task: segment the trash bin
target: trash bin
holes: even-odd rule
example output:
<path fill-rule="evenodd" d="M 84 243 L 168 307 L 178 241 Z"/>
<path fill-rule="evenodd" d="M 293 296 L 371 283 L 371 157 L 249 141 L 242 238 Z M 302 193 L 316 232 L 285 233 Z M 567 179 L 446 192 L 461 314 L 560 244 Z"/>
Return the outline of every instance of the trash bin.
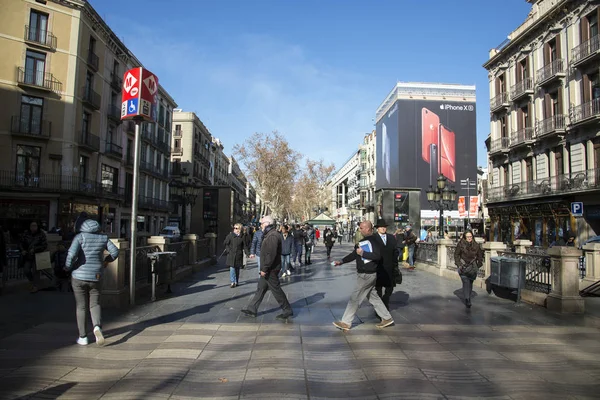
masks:
<path fill-rule="evenodd" d="M 511 289 L 517 291 L 517 303 L 520 299 L 520 291 L 525 287 L 526 260 L 508 257 L 491 257 L 491 273 L 488 279 L 488 284 L 503 288 Z M 488 293 L 492 291 L 489 289 Z"/>

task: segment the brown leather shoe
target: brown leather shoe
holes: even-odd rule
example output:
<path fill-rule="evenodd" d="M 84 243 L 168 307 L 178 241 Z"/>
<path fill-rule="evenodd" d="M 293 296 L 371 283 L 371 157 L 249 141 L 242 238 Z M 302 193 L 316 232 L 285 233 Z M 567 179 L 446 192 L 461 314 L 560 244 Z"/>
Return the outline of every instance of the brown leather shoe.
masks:
<path fill-rule="evenodd" d="M 351 327 L 352 326 L 341 321 L 336 321 L 332 323 L 335 327 L 341 330 L 346 331 L 350 330 Z"/>
<path fill-rule="evenodd" d="M 386 327 L 394 324 L 394 320 L 393 319 L 389 319 L 387 320 L 383 320 L 378 324 L 376 325 L 378 329 L 379 328 L 384 328 Z"/>

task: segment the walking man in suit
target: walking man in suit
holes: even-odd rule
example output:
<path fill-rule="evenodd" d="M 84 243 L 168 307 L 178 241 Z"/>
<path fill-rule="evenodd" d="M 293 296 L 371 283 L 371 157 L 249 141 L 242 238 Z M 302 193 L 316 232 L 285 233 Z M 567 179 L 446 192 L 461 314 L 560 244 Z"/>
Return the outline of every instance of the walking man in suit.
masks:
<path fill-rule="evenodd" d="M 378 244 L 381 246 L 381 259 L 377 270 L 376 291 L 389 311 L 389 302 L 397 279 L 400 280 L 400 273 L 398 265 L 398 260 L 399 254 L 396 241 L 394 236 L 387 233 L 387 222 L 383 219 L 378 219 L 375 227 L 377 232 L 373 235 Z M 385 288 L 385 292 L 383 294 L 383 288 Z"/>

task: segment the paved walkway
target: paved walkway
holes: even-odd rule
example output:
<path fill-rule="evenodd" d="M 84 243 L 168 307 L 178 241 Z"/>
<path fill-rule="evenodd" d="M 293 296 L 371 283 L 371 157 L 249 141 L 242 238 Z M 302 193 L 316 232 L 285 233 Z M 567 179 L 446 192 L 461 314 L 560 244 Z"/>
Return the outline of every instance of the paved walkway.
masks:
<path fill-rule="evenodd" d="M 346 334 L 334 328 L 331 322 L 341 317 L 355 280 L 355 265 L 333 268 L 324 260 L 324 247 L 317 246 L 312 266 L 283 281 L 296 315 L 286 323 L 274 319 L 280 310 L 269 293 L 255 320 L 240 313 L 256 287 L 256 268 L 243 271 L 242 286 L 232 290 L 228 284 L 228 272 L 222 265 L 213 267 L 174 287 L 175 296 L 137 306 L 121 313 L 107 310 L 104 314 L 107 345 L 101 349 L 94 344 L 84 347 L 74 344 L 77 335 L 72 294 L 51 292 L 0 296 L 0 398 L 163 399 L 469 399 L 593 399 L 600 393 L 600 319 L 593 316 L 559 316 L 537 307 L 497 298 L 477 288 L 472 310 L 465 309 L 457 296 L 460 282 L 446 280 L 420 271 L 404 273 L 404 282 L 392 296 L 392 312 L 396 325 L 379 331 L 372 307 L 365 304 L 359 311 L 355 327 Z M 350 251 L 349 245 L 334 246 L 335 257 Z"/>

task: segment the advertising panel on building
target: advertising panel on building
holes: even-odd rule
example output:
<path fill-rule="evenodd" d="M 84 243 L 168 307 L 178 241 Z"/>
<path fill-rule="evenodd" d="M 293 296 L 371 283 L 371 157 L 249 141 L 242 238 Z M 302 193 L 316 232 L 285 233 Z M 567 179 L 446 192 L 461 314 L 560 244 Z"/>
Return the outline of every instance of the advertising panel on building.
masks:
<path fill-rule="evenodd" d="M 376 125 L 377 139 L 376 187 L 380 189 L 391 188 L 419 188 L 424 191 L 420 199 L 422 209 L 431 209 L 424 194 L 431 184 L 434 188 L 440 174 L 444 175 L 459 194 L 463 195 L 459 180 L 469 178 L 476 181 L 477 161 L 476 136 L 476 113 L 475 102 L 414 99 L 397 99 L 385 114 L 380 115 Z"/>

